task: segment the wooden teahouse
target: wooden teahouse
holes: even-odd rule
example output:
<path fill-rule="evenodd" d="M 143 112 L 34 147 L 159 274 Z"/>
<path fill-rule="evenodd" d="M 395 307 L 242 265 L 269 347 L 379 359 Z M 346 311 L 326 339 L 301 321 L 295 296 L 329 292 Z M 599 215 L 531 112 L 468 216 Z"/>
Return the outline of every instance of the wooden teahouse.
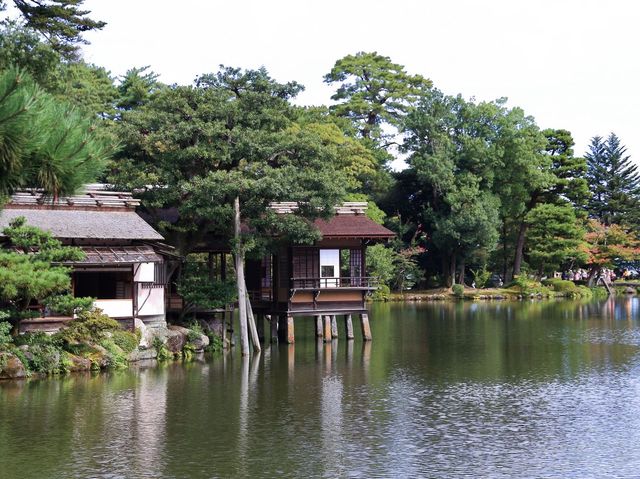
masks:
<path fill-rule="evenodd" d="M 344 316 L 347 339 L 353 339 L 352 315 L 357 315 L 360 320 L 364 340 L 371 340 L 368 316 L 365 302 L 368 295 L 378 287 L 378 279 L 365 275 L 366 253 L 367 246 L 379 242 L 385 242 L 396 236 L 393 232 L 369 219 L 366 215 L 367 204 L 363 202 L 348 202 L 336 208 L 336 215 L 329 220 L 316 220 L 315 224 L 323 238 L 311 246 L 284 245 L 274 254 L 265 257 L 260 261 L 248 261 L 246 268 L 247 286 L 255 314 L 270 318 L 272 339 L 294 343 L 294 317 L 311 316 L 316 319 L 316 335 L 328 341 L 337 336 L 337 316 Z M 271 206 L 278 212 L 284 214 L 294 212 L 296 203 L 278 203 Z M 262 326 L 262 319 L 257 323 Z"/>
<path fill-rule="evenodd" d="M 79 247 L 85 252 L 85 259 L 67 264 L 72 270 L 72 292 L 75 297 L 96 297 L 95 305 L 109 316 L 132 328 L 137 318 L 150 327 L 166 325 L 165 298 L 169 264 L 174 258 L 169 247 L 161 243 L 163 237 L 138 215 L 135 210 L 139 203 L 130 193 L 106 191 L 99 185 L 88 186 L 82 194 L 54 199 L 45 197 L 38 191 L 24 191 L 16 193 L 0 213 L 0 231 L 16 218 L 25 217 L 27 224 L 48 231 L 64 244 Z M 21 329 L 52 331 L 73 318 L 53 315 L 40 305 L 33 305 L 39 312 L 40 317 L 21 321 Z"/>

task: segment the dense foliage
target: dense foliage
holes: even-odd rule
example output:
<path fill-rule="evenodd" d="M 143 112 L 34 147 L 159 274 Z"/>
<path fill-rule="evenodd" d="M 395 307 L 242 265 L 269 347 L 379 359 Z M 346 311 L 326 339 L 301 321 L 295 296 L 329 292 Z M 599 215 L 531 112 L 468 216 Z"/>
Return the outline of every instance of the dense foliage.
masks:
<path fill-rule="evenodd" d="M 0 193 L 6 195 L 18 186 L 38 186 L 54 196 L 75 190 L 82 182 L 98 177 L 116 137 L 121 146 L 102 179 L 138 193 L 146 216 L 183 255 L 189 255 L 208 234 L 226 238 L 238 255 L 258 255 L 275 246 L 277 236 L 304 244 L 318 238 L 308 219 L 331 214 L 333 205 L 343 200 L 368 201 L 370 217 L 397 232 L 398 241 L 369 248 L 367 274 L 379 276 L 385 285 L 397 290 L 458 284 L 489 284 L 496 273 L 505 282 L 531 274 L 540 277 L 571 268 L 586 267 L 594 277 L 604 267 L 614 267 L 620 259 L 635 259 L 639 224 L 640 178 L 617 135 L 594 138 L 584 158 L 573 153 L 574 142 L 569 130 L 542 128 L 523 109 L 507 105 L 506 99 L 480 102 L 443 93 L 424 75 L 413 73 L 377 52 L 361 52 L 338 59 L 323 80 L 335 89 L 332 106 L 298 107 L 293 101 L 303 87 L 295 81 L 278 82 L 263 68 L 251 71 L 228 66 L 199 76 L 192 85 L 163 85 L 149 67 L 134 67 L 117 79 L 102 67 L 85 63 L 79 54 L 83 31 L 103 29 L 105 23 L 92 19 L 79 0 L 14 1 L 21 19 L 1 22 L 0 49 Z M 211 284 L 199 289 L 197 278 L 205 273 L 187 265 L 179 285 L 189 304 L 212 307 L 229 297 L 225 284 Z M 268 209 L 271 201 L 298 201 L 302 208 L 284 218 Z M 236 198 L 244 228 L 237 238 L 232 228 Z M 406 168 L 392 172 L 391 161 L 405 159 Z"/>

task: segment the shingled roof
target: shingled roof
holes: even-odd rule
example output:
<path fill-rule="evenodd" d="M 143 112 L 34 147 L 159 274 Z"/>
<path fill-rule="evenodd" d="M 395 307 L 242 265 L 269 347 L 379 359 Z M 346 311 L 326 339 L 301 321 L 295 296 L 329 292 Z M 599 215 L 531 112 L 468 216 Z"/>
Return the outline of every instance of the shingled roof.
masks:
<path fill-rule="evenodd" d="M 13 195 L 10 201 L 0 213 L 0 231 L 9 225 L 12 220 L 18 217 L 25 217 L 27 224 L 50 232 L 54 237 L 62 239 L 149 240 L 160 240 L 164 238 L 135 212 L 135 208 L 140 202 L 129 193 L 107 191 L 100 185 L 90 185 L 82 194 L 60 198 L 56 200 L 45 196 L 38 190 L 21 191 Z"/>
<path fill-rule="evenodd" d="M 328 220 L 317 219 L 313 222 L 324 238 L 356 238 L 379 239 L 389 239 L 395 237 L 395 233 L 375 222 L 366 216 L 367 202 L 344 202 L 343 204 L 335 207 L 335 216 Z M 298 209 L 297 203 L 293 202 L 282 202 L 280 203 L 273 203 L 269 206 L 277 212 L 281 214 L 292 213 Z"/>
<path fill-rule="evenodd" d="M 314 223 L 321 233 L 323 238 L 360 238 L 383 239 L 389 239 L 395 237 L 394 233 L 383 226 L 376 223 L 363 214 L 342 214 L 338 214 L 328 220 L 317 219 Z"/>

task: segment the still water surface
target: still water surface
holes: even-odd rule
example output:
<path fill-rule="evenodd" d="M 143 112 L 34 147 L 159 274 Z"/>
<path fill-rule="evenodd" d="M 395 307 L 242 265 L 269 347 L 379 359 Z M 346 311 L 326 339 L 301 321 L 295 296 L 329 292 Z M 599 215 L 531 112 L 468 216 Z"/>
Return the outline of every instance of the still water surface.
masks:
<path fill-rule="evenodd" d="M 140 366 L 128 371 L 105 374 L 74 375 L 59 379 L 0 383 L 0 478 L 48 478 L 409 477 L 567 478 L 640 477 L 640 302 L 636 297 L 603 302 L 462 303 L 407 305 L 374 305 L 371 312 L 373 343 L 340 339 L 332 344 L 316 344 L 312 319 L 296 320 L 296 345 L 267 346 L 259 358 L 244 362 L 235 351 L 196 363 L 150 367 Z"/>

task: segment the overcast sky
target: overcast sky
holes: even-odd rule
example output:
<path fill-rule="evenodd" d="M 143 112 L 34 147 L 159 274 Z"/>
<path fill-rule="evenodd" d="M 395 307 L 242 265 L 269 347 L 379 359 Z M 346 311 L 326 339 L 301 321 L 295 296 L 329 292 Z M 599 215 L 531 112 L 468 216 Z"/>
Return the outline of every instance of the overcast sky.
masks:
<path fill-rule="evenodd" d="M 295 80 L 307 86 L 298 103 L 306 104 L 329 104 L 332 90 L 321 80 L 339 57 L 360 51 L 376 51 L 405 66 L 408 71 L 429 77 L 443 92 L 484 100 L 507 97 L 511 106 L 521 106 L 541 127 L 566 128 L 574 134 L 577 154 L 583 154 L 591 137 L 616 132 L 636 161 L 640 160 L 640 139 L 638 135 L 640 102 L 640 2 L 629 0 L 452 0 L 430 1 L 327 0 L 319 1 L 252 0 L 216 1 L 192 0 L 86 0 L 84 7 L 93 12 L 91 17 L 109 23 L 103 30 L 85 35 L 92 43 L 84 48 L 86 60 L 108 68 L 113 75 L 122 75 L 129 67 L 150 65 L 165 83 L 190 84 L 197 75 L 217 70 L 219 64 L 249 68 L 264 66 L 279 81 Z"/>

